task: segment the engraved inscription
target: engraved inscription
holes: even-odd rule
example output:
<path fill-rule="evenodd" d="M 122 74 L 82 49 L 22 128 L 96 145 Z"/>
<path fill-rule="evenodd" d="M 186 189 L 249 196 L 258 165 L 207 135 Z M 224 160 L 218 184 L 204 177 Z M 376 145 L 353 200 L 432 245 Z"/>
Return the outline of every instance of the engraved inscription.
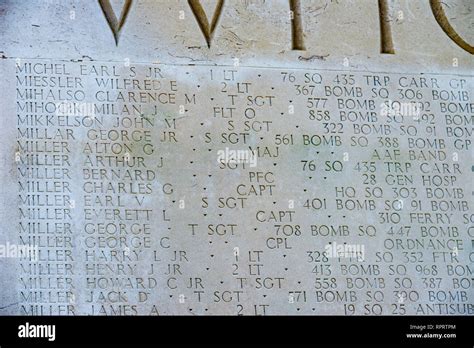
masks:
<path fill-rule="evenodd" d="M 182 314 L 268 315 L 294 314 L 379 315 L 474 315 L 473 296 L 474 223 L 472 182 L 474 174 L 473 141 L 474 120 L 473 77 L 468 75 L 275 68 L 265 68 L 61 61 L 26 59 L 5 64 L 14 76 L 14 112 L 3 116 L 15 124 L 16 142 L 8 151 L 13 170 L 6 179 L 15 189 L 15 202 L 7 202 L 16 213 L 10 222 L 17 245 L 35 247 L 35 253 L 18 259 L 17 279 L 7 287 L 17 292 L 18 304 L 7 308 L 9 314 L 34 315 L 159 315 Z"/>

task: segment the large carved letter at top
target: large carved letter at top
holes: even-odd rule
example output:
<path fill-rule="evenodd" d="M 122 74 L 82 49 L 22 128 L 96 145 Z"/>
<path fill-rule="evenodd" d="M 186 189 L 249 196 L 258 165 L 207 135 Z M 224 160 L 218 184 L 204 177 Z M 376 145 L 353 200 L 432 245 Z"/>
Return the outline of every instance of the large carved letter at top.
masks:
<path fill-rule="evenodd" d="M 125 22 L 131 7 L 133 0 L 126 0 L 122 9 L 119 19 L 117 18 L 109 0 L 98 0 L 101 8 L 103 12 L 109 26 L 112 31 L 116 45 L 118 44 L 118 40 L 120 32 Z"/>
<path fill-rule="evenodd" d="M 210 48 L 212 39 L 223 10 L 224 4 L 224 0 L 217 0 L 215 9 L 210 22 L 202 5 L 200 0 L 188 0 L 188 3 L 195 18 L 205 38 L 208 47 Z M 457 33 L 449 22 L 442 6 L 441 0 L 430 0 L 430 6 L 436 20 L 444 32 L 460 47 L 470 53 L 474 55 L 474 47 L 468 43 Z M 381 53 L 390 54 L 394 54 L 395 50 L 392 35 L 392 29 L 390 23 L 390 9 L 388 4 L 388 0 L 378 0 L 378 4 L 381 39 Z M 125 0 L 119 19 L 116 15 L 111 5 L 110 0 L 98 0 L 100 6 L 103 12 L 109 26 L 112 32 L 117 45 L 120 32 L 126 20 L 131 8 L 133 0 Z M 305 50 L 302 17 L 301 0 L 289 0 L 291 19 L 291 24 L 292 50 Z"/>
<path fill-rule="evenodd" d="M 194 15 L 205 38 L 208 46 L 210 48 L 213 35 L 222 12 L 224 4 L 224 0 L 218 0 L 212 19 L 210 23 L 204 10 L 199 0 L 188 0 L 188 2 Z"/>

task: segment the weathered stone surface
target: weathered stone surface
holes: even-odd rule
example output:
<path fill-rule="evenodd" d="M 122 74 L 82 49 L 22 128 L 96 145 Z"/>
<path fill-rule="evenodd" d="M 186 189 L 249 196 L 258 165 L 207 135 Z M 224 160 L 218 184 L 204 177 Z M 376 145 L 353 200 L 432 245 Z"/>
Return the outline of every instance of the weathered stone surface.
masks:
<path fill-rule="evenodd" d="M 469 1 L 449 1 L 440 9 L 437 2 L 381 1 L 364 1 L 288 1 L 166 2 L 162 1 L 98 2 L 55 1 L 29 2 L 4 1 L 0 6 L 2 118 L 0 143 L 2 188 L 0 251 L 0 313 L 36 315 L 146 315 L 195 314 L 263 315 L 288 314 L 342 315 L 473 314 L 473 154 L 472 147 L 473 112 L 472 7 Z M 15 252 L 26 246 L 32 246 L 34 258 L 17 258 Z"/>

